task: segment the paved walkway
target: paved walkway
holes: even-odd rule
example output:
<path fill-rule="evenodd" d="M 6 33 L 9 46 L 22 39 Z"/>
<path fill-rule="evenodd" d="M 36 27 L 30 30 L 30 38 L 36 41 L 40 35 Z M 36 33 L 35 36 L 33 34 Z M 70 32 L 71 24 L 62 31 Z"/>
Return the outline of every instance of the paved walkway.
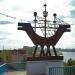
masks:
<path fill-rule="evenodd" d="M 12 72 L 7 72 L 3 75 L 26 75 L 26 72 L 22 71 L 16 71 Z"/>

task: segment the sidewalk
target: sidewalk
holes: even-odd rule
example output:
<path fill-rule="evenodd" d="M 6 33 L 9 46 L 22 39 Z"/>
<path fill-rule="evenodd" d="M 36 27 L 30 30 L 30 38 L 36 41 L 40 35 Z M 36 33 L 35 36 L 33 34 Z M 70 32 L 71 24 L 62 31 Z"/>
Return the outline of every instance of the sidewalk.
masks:
<path fill-rule="evenodd" d="M 24 71 L 16 71 L 12 72 L 7 72 L 3 75 L 26 75 L 26 72 Z"/>

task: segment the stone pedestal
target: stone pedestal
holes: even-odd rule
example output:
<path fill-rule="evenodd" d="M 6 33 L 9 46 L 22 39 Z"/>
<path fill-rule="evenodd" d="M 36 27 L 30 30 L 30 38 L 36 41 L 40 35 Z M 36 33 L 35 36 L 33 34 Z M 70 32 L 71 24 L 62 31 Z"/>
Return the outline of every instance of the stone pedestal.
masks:
<path fill-rule="evenodd" d="M 63 57 L 61 56 L 51 56 L 47 57 L 27 57 L 27 75 L 49 75 L 50 72 L 48 71 L 50 71 L 49 68 L 56 67 L 63 67 Z"/>

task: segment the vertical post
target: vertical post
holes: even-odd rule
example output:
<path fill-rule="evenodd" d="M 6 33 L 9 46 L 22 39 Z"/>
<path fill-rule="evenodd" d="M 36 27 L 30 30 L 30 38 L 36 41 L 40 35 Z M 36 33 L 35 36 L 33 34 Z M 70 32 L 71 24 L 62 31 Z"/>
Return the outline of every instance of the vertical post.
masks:
<path fill-rule="evenodd" d="M 41 45 L 41 49 L 40 56 L 43 56 L 41 55 L 45 56 L 44 50 L 44 46 Z"/>
<path fill-rule="evenodd" d="M 47 45 L 47 50 L 46 55 L 47 57 L 49 53 L 49 56 L 51 56 L 50 47 L 51 46 Z"/>
<path fill-rule="evenodd" d="M 56 18 L 57 14 L 55 13 L 53 14 L 54 18 L 54 22 L 53 20 L 54 26 L 54 31 L 55 33 L 56 23 Z"/>
<path fill-rule="evenodd" d="M 33 55 L 33 57 L 35 57 L 38 45 L 36 45 Z"/>
<path fill-rule="evenodd" d="M 57 53 L 54 46 L 52 46 L 55 54 L 56 57 L 57 55 Z"/>
<path fill-rule="evenodd" d="M 17 60 L 19 63 L 19 51 L 18 53 L 19 50 L 17 48 Z"/>
<path fill-rule="evenodd" d="M 2 54 L 3 58 L 3 62 L 6 63 L 7 61 L 6 56 L 6 52 L 4 48 L 4 44 L 3 46 Z"/>
<path fill-rule="evenodd" d="M 45 17 L 45 39 L 46 37 L 46 15 Z M 45 13 L 46 11 L 46 4 L 44 5 L 45 7 Z"/>
<path fill-rule="evenodd" d="M 36 31 L 36 25 L 37 19 L 36 21 L 37 12 L 34 12 L 34 14 L 35 20 L 34 18 L 35 26 L 35 33 Z"/>
<path fill-rule="evenodd" d="M 48 5 L 44 4 L 45 10 L 43 13 L 43 15 L 45 18 L 44 23 L 45 21 L 45 39 L 46 37 L 46 22 L 47 22 L 46 18 L 48 14 L 47 10 L 46 12 L 46 6 Z"/>

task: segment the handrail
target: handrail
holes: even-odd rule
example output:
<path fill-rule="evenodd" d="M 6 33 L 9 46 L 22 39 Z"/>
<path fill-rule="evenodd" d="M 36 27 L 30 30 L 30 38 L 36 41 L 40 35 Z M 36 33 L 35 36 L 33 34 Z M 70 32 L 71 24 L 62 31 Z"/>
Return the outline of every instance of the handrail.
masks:
<path fill-rule="evenodd" d="M 7 71 L 8 69 L 8 65 L 5 63 L 1 65 L 0 68 L 0 75 L 1 75 Z"/>

